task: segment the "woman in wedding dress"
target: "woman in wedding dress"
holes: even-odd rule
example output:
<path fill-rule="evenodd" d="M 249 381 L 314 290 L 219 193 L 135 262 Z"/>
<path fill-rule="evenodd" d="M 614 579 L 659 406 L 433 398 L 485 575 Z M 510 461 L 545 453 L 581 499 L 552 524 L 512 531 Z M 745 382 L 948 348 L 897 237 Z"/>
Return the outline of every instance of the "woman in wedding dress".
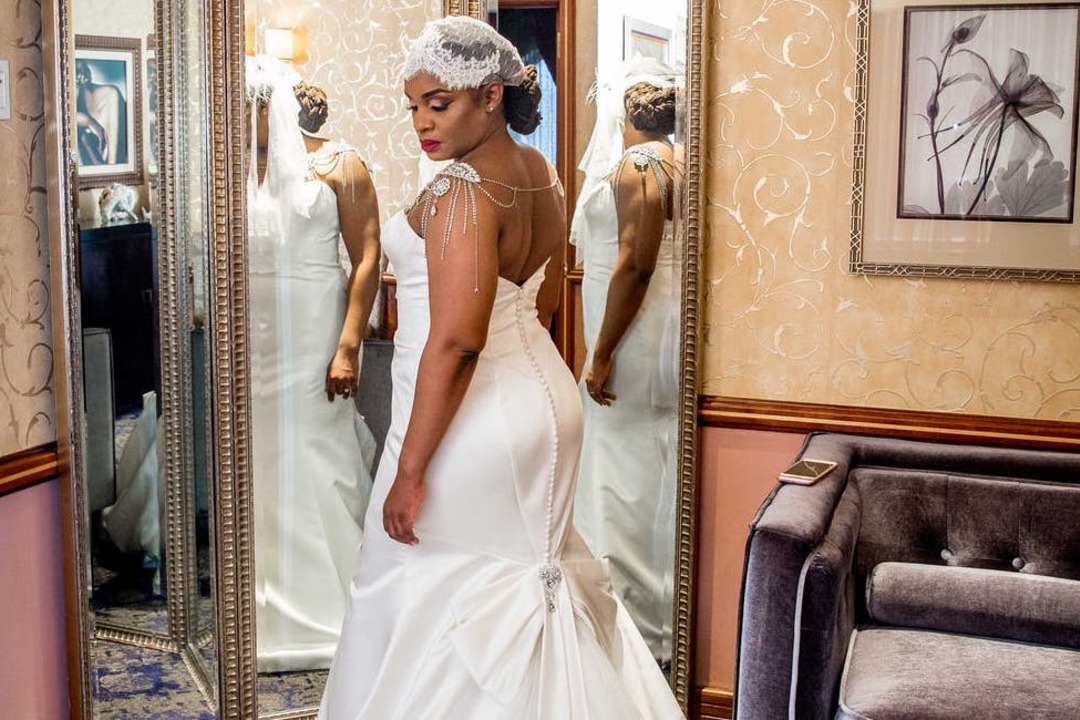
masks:
<path fill-rule="evenodd" d="M 353 403 L 359 370 L 359 349 L 378 281 L 379 239 L 378 210 L 371 181 L 355 153 L 340 155 L 333 164 L 307 153 L 298 122 L 299 106 L 292 89 L 300 78 L 281 62 L 260 56 L 249 60 L 246 76 L 252 115 L 252 161 L 248 192 L 248 220 L 251 344 L 252 432 L 255 526 L 257 659 L 259 671 L 270 672 L 327 668 L 337 643 L 371 483 L 369 470 L 375 443 Z M 353 273 L 347 280 L 338 262 L 339 233 L 353 259 Z"/>
<path fill-rule="evenodd" d="M 383 245 L 397 273 L 399 323 L 393 365 L 393 417 L 368 510 L 364 540 L 339 647 L 332 664 L 319 715 L 322 720 L 645 720 L 683 717 L 663 675 L 635 627 L 611 591 L 605 562 L 592 557 L 570 522 L 581 437 L 581 402 L 573 377 L 545 329 L 557 305 L 563 272 L 564 200 L 554 170 L 537 151 L 514 143 L 506 127 L 529 133 L 537 124 L 535 68 L 525 69 L 515 49 L 486 24 L 461 16 L 430 22 L 408 52 L 405 89 L 422 149 L 433 160 L 455 160 L 434 178 L 412 207 L 393 217 L 383 229 Z"/>
<path fill-rule="evenodd" d="M 679 319 L 679 276 L 672 222 L 675 186 L 681 175 L 669 137 L 675 130 L 676 74 L 656 60 L 633 60 L 624 77 L 598 99 L 598 118 L 593 140 L 581 168 L 588 174 L 572 224 L 571 238 L 583 263 L 582 303 L 587 356 L 582 381 L 585 429 L 575 507 L 575 523 L 592 552 L 609 560 L 614 589 L 627 608 L 658 661 L 670 662 L 675 532 Z"/>

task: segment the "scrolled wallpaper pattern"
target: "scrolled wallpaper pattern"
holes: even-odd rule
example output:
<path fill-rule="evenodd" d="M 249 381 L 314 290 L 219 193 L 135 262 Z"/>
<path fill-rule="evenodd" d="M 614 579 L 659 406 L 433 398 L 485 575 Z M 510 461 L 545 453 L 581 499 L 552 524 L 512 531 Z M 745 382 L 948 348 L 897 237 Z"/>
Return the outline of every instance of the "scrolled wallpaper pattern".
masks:
<path fill-rule="evenodd" d="M 413 131 L 401 79 L 408 44 L 428 20 L 441 14 L 441 0 L 390 0 L 378 3 L 359 3 L 352 0 L 328 0 L 307 3 L 294 0 L 256 0 L 257 37 L 268 27 L 299 28 L 307 56 L 296 59 L 296 68 L 303 78 L 320 86 L 327 94 L 331 113 L 324 131 L 333 139 L 355 147 L 371 169 L 383 221 L 410 202 L 418 191 L 420 150 Z"/>
<path fill-rule="evenodd" d="M 855 50 L 855 4 L 846 0 L 763 0 L 740 2 L 710 1 L 706 125 L 705 310 L 703 392 L 709 395 L 1046 419 L 1080 421 L 1080 289 L 1077 285 L 854 276 L 847 273 L 849 237 Z"/>
<path fill-rule="evenodd" d="M 49 282 L 49 255 L 45 174 L 40 1 L 17 0 L 0 4 L 0 56 L 9 60 L 12 119 L 0 122 L 0 234 L 0 456 L 54 441 L 55 437 Z"/>

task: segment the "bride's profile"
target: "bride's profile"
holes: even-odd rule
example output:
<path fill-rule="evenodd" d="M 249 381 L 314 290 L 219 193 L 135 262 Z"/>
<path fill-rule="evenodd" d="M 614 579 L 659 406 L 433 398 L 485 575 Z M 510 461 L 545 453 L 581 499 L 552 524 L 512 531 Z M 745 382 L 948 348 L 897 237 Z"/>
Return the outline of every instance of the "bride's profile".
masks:
<path fill-rule="evenodd" d="M 539 123 L 535 68 L 525 68 L 514 46 L 481 21 L 452 16 L 428 23 L 409 51 L 405 67 L 405 89 L 421 149 L 434 161 L 451 161 L 406 208 L 383 225 L 382 244 L 397 274 L 398 329 L 395 335 L 392 420 L 365 519 L 365 532 L 346 616 L 318 716 L 323 720 L 651 720 L 683 717 L 661 671 L 630 618 L 612 592 L 606 563 L 591 556 L 571 521 L 582 430 L 582 405 L 577 386 L 546 328 L 559 302 L 566 223 L 563 193 L 554 170 L 538 151 L 515 143 L 506 127 L 528 134 Z"/>

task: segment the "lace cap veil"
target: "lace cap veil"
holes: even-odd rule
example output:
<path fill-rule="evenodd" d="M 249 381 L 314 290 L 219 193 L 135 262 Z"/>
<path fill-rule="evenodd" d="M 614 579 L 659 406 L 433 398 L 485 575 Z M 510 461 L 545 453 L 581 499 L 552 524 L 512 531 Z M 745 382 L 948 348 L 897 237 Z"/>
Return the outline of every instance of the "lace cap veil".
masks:
<path fill-rule="evenodd" d="M 407 55 L 404 70 L 404 81 L 424 72 L 433 75 L 450 90 L 473 89 L 497 79 L 509 86 L 520 86 L 524 78 L 524 65 L 516 48 L 486 23 L 464 16 L 450 16 L 427 23 L 419 36 L 414 41 Z"/>
<path fill-rule="evenodd" d="M 625 117 L 624 95 L 627 89 L 638 83 L 645 82 L 657 88 L 678 87 L 682 81 L 682 75 L 659 60 L 639 56 L 622 63 L 614 76 L 597 78 L 589 92 L 589 99 L 596 103 L 596 120 L 591 138 L 578 167 L 585 175 L 570 229 L 570 241 L 576 245 L 580 244 L 583 228 L 581 208 L 587 199 L 618 165 L 624 153 L 623 138 L 623 124 Z"/>

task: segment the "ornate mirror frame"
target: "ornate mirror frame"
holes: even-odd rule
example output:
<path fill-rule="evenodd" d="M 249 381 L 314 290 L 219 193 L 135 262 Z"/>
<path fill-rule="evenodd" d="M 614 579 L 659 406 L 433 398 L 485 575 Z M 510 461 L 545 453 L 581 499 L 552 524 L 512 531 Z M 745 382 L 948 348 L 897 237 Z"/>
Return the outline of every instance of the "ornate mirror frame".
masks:
<path fill-rule="evenodd" d="M 209 3 L 208 12 L 209 130 L 211 154 L 211 246 L 210 250 L 212 389 L 216 449 L 215 468 L 217 528 L 216 578 L 220 708 L 222 720 L 247 720 L 258 716 L 254 635 L 253 514 L 249 388 L 247 281 L 244 145 L 245 126 L 243 61 L 244 55 L 242 3 Z M 678 481 L 672 686 L 682 707 L 688 706 L 692 676 L 694 579 L 695 574 L 699 309 L 702 155 L 703 32 L 704 0 L 688 0 L 686 174 L 683 200 L 687 215 L 681 231 L 685 246 L 682 309 L 683 319 L 679 435 L 681 442 Z M 445 13 L 481 16 L 487 5 L 479 0 L 445 0 Z M 274 714 L 277 719 L 312 717 L 311 711 Z"/>
<path fill-rule="evenodd" d="M 161 383 L 164 502 L 163 548 L 166 555 L 167 627 L 164 632 L 135 629 L 92 619 L 86 570 L 91 560 L 86 526 L 87 492 L 82 470 L 84 428 L 81 418 L 83 377 L 80 290 L 77 168 L 71 141 L 74 45 L 71 0 L 46 0 L 41 3 L 50 270 L 57 419 L 57 441 L 61 487 L 69 701 L 73 717 L 93 717 L 92 646 L 96 638 L 178 653 L 200 691 L 209 698 L 216 697 L 215 679 L 197 649 L 213 639 L 198 628 L 196 602 L 197 584 L 193 522 L 193 421 L 188 391 L 192 383 L 190 345 L 179 338 L 188 321 L 186 249 L 178 242 L 177 188 L 187 182 L 185 163 L 176 161 L 184 142 L 176 115 L 177 105 L 185 96 L 182 75 L 174 71 L 183 51 L 173 28 L 185 5 L 185 0 L 154 0 L 158 59 L 158 167 L 152 205 L 158 229 Z"/>

